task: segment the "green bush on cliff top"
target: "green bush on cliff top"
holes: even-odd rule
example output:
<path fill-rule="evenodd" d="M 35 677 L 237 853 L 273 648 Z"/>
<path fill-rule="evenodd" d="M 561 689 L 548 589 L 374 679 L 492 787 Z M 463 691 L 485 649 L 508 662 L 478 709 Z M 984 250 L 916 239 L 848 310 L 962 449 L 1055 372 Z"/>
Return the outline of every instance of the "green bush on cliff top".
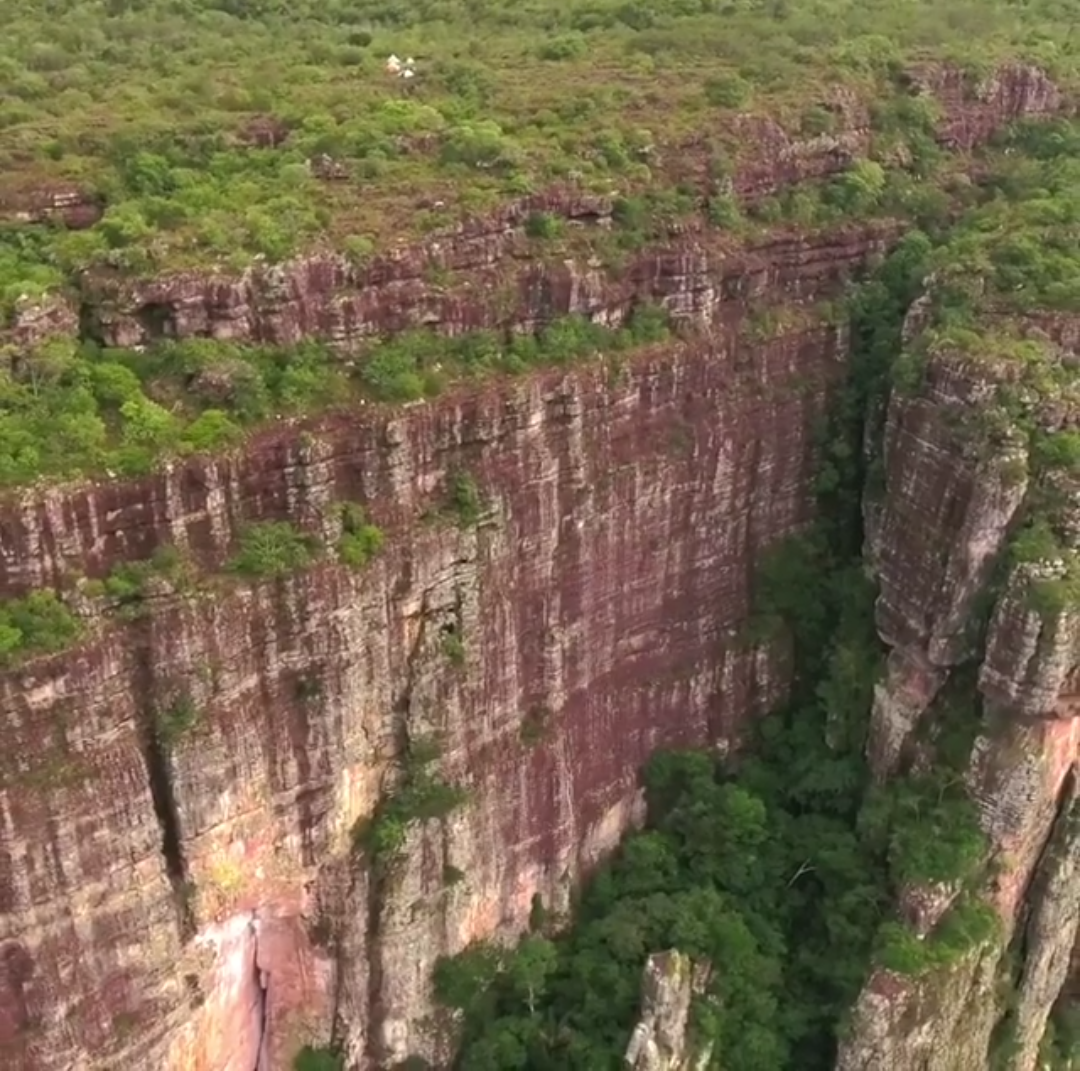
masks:
<path fill-rule="evenodd" d="M 333 350 L 310 342 L 287 348 L 243 346 L 204 339 L 165 342 L 143 353 L 64 345 L 27 357 L 18 376 L 0 375 L 0 486 L 22 485 L 43 476 L 71 478 L 106 471 L 124 475 L 146 474 L 164 456 L 227 448 L 237 442 L 244 426 L 256 425 L 278 414 L 297 414 L 363 398 L 386 402 L 412 401 L 435 395 L 452 383 L 497 374 L 513 374 L 662 340 L 669 333 L 665 311 L 642 304 L 622 329 L 612 330 L 577 316 L 554 321 L 532 336 L 509 336 L 483 330 L 452 339 L 427 331 L 409 332 L 372 346 L 350 373 Z"/>

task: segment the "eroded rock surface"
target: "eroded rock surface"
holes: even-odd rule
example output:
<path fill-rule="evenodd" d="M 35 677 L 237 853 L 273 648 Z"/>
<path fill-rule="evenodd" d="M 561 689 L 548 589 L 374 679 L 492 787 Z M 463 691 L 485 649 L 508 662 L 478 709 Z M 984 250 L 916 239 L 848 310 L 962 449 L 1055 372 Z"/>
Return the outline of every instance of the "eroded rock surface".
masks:
<path fill-rule="evenodd" d="M 989 866 L 981 894 L 995 909 L 1001 932 L 949 965 L 903 976 L 880 967 L 873 972 L 854 1010 L 851 1029 L 841 1044 L 837 1071 L 963 1071 L 987 1068 L 1005 1027 L 1011 1048 L 1006 1065 L 1014 1071 L 1034 1071 L 1046 1020 L 1066 981 L 1080 904 L 1075 833 L 1076 779 L 1080 756 L 1080 720 L 1073 699 L 1080 654 L 1075 637 L 1080 613 L 1071 599 L 1039 599 L 1035 585 L 1061 581 L 1065 562 L 1018 563 L 1005 552 L 1027 506 L 1028 468 L 1023 438 L 997 423 L 998 440 L 989 449 L 981 434 L 986 413 L 994 409 L 996 384 L 1014 369 L 936 351 L 917 390 L 895 389 L 889 404 L 884 443 L 885 490 L 868 505 L 871 559 L 882 585 L 876 615 L 881 638 L 892 648 L 887 675 L 876 692 L 867 756 L 879 777 L 919 765 L 925 756 L 915 731 L 950 676 L 960 665 L 977 663 L 979 727 L 965 777 L 989 844 Z M 899 908 L 921 939 L 941 917 L 956 889 L 929 886 L 905 890 Z M 1072 427 L 1076 399 L 1052 393 L 1034 402 L 1041 428 Z M 1058 346 L 1054 359 L 1075 360 L 1076 332 L 1059 323 L 1038 335 Z M 1054 499 L 1062 529 L 1075 541 L 1075 490 L 1061 485 Z M 1020 965 L 1018 978 L 1006 985 L 1014 959 Z M 1005 997 L 1011 984 L 1016 986 L 1012 1009 Z"/>
<path fill-rule="evenodd" d="M 695 963 L 687 956 L 675 950 L 650 955 L 643 972 L 640 1017 L 633 1030 L 624 1058 L 625 1066 L 636 1071 L 702 1071 L 709 1066 L 712 1054 L 711 1045 L 701 1048 L 694 1045 L 692 1034 L 691 1009 L 694 998 L 700 995 L 708 983 L 713 968 L 707 963 Z"/>
<path fill-rule="evenodd" d="M 328 563 L 274 582 L 218 581 L 196 594 L 155 594 L 145 616 L 127 626 L 105 626 L 87 609 L 93 637 L 73 653 L 40 659 L 4 677 L 3 960 L 26 966 L 3 980 L 8 1065 L 219 1069 L 229 1051 L 242 1063 L 258 1029 L 257 999 L 264 1000 L 274 1046 L 327 1037 L 335 1014 L 354 1066 L 382 1066 L 411 1053 L 438 1053 L 441 1033 L 427 1025 L 431 962 L 476 938 L 521 930 L 535 894 L 558 908 L 583 869 L 613 846 L 637 811 L 636 769 L 656 746 L 726 738 L 782 694 L 783 664 L 740 641 L 757 553 L 809 519 L 813 424 L 846 354 L 844 333 L 825 325 L 747 347 L 735 331 L 640 359 L 616 378 L 600 365 L 567 376 L 558 372 L 395 413 L 329 419 L 309 438 L 285 426 L 234 459 L 186 462 L 148 481 L 29 496 L 4 527 L 5 582 L 13 592 L 76 568 L 97 576 L 170 540 L 206 571 L 222 566 L 243 523 L 287 516 L 315 531 L 331 526 L 338 500 L 363 500 L 386 534 L 386 549 L 360 574 Z M 350 830 L 379 800 L 403 738 L 436 730 L 444 736 L 442 774 L 470 789 L 469 805 L 417 837 L 407 865 L 378 904 L 350 857 Z M 449 474 L 469 471 L 489 506 L 478 527 L 459 529 L 442 511 Z M 154 768 L 148 757 L 150 722 L 179 701 L 192 704 L 197 720 Z M 549 723 L 542 742 L 523 740 L 522 722 L 539 711 Z M 447 654 L 447 634 L 461 638 L 463 665 Z"/>

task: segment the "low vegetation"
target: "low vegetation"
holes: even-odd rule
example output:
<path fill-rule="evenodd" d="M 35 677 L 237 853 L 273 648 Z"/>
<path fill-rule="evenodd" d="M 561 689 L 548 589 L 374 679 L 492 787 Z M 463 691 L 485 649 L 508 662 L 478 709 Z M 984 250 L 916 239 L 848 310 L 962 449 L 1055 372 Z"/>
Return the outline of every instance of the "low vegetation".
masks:
<path fill-rule="evenodd" d="M 331 349 L 312 343 L 283 349 L 195 339 L 163 342 L 146 352 L 102 349 L 92 344 L 63 343 L 26 357 L 18 377 L 0 376 L 0 486 L 18 486 L 42 477 L 69 478 L 106 472 L 130 476 L 148 473 L 161 458 L 226 449 L 240 441 L 244 431 L 277 415 L 297 415 L 360 399 L 399 403 L 433 397 L 452 384 L 483 376 L 518 373 L 662 340 L 669 332 L 665 313 L 642 305 L 621 330 L 610 330 L 578 316 L 556 321 L 531 337 L 483 331 L 452 339 L 427 331 L 408 332 L 375 345 L 349 369 Z"/>
<path fill-rule="evenodd" d="M 1080 437 L 1074 427 L 1080 408 L 1080 380 L 1054 340 L 1053 320 L 1057 315 L 1080 315 L 1080 263 L 1072 236 L 1080 222 L 1080 126 L 1066 121 L 1019 124 L 1001 139 L 1007 150 L 987 176 L 983 198 L 952 225 L 926 262 L 932 277 L 925 327 L 907 346 L 893 369 L 893 389 L 909 395 L 923 389 L 932 357 L 939 367 L 950 363 L 985 381 L 985 397 L 977 407 L 958 400 L 953 428 L 958 447 L 974 458 L 1009 458 L 1008 479 L 1027 484 L 1021 522 L 1016 526 L 1009 553 L 1009 564 L 1030 566 L 1028 588 L 1031 604 L 1049 619 L 1080 603 L 1080 561 L 1073 543 L 1069 484 L 1080 472 Z"/>
<path fill-rule="evenodd" d="M 1055 1008 L 1048 1025 L 1040 1051 L 1041 1066 L 1047 1071 L 1072 1071 L 1080 1061 L 1080 1005 L 1063 1002 Z"/>
<path fill-rule="evenodd" d="M 163 583 L 170 590 L 177 590 L 187 586 L 193 580 L 191 567 L 175 545 L 163 544 L 147 559 L 119 563 L 102 581 L 88 580 L 82 586 L 83 595 L 93 598 L 106 598 L 123 619 L 132 620 L 146 612 L 148 600 L 153 594 L 156 584 Z"/>
<path fill-rule="evenodd" d="M 165 0 L 45 3 L 14 0 L 5 21 L 4 100 L 0 110 L 2 194 L 9 197 L 73 183 L 105 207 L 101 221 L 84 232 L 10 227 L 0 257 L 0 295 L 53 286 L 71 270 L 98 263 L 133 271 L 287 256 L 327 230 L 342 248 L 367 251 L 452 219 L 445 204 L 475 212 L 504 197 L 567 180 L 602 188 L 651 184 L 703 130 L 717 130 L 726 152 L 738 149 L 730 119 L 745 108 L 767 110 L 809 136 L 831 130 L 830 92 L 838 86 L 888 101 L 879 113 L 912 119 L 894 76 L 906 63 L 927 56 L 952 57 L 978 79 L 997 58 L 1019 55 L 1042 61 L 1064 80 L 1076 69 L 1076 45 L 1061 30 L 1071 16 L 1065 0 L 955 0 L 951 3 L 836 0 L 593 0 L 585 6 L 498 3 L 482 6 L 435 0 L 420 7 L 397 1 L 188 0 L 181 9 Z M 416 78 L 395 78 L 384 69 L 388 55 L 416 56 Z"/>
<path fill-rule="evenodd" d="M 167 749 L 172 748 L 199 723 L 199 710 L 192 696 L 185 691 L 163 700 L 156 707 L 154 713 L 154 731 L 160 744 Z"/>
<path fill-rule="evenodd" d="M 233 572 L 252 578 L 279 577 L 311 565 L 319 557 L 320 549 L 317 538 L 301 531 L 288 521 L 274 521 L 250 525 L 240 533 L 238 550 L 228 565 Z"/>
<path fill-rule="evenodd" d="M 446 511 L 462 529 L 472 528 L 477 525 L 485 509 L 484 501 L 475 478 L 469 472 L 452 472 L 448 478 L 448 489 L 446 505 Z"/>
<path fill-rule="evenodd" d="M 338 542 L 337 549 L 339 560 L 354 569 L 361 569 L 383 548 L 385 536 L 381 529 L 368 521 L 365 511 L 359 504 L 350 502 L 341 505 L 341 516 L 342 532 Z"/>
<path fill-rule="evenodd" d="M 400 779 L 395 787 L 382 799 L 371 818 L 360 822 L 354 831 L 354 842 L 378 871 L 384 871 L 398 859 L 405 845 L 409 830 L 414 824 L 445 817 L 466 803 L 469 797 L 466 788 L 446 781 L 433 769 L 441 754 L 437 740 L 424 738 L 410 742 L 403 759 Z"/>
<path fill-rule="evenodd" d="M 295 1058 L 292 1071 L 344 1071 L 344 1057 L 331 1047 L 315 1047 L 308 1045 L 302 1048 Z"/>
<path fill-rule="evenodd" d="M 66 605 L 51 591 L 39 589 L 20 599 L 0 601 L 0 666 L 9 665 L 25 657 L 56 652 L 65 649 L 77 640 L 82 630 L 81 624 Z"/>
<path fill-rule="evenodd" d="M 465 644 L 460 635 L 456 632 L 446 632 L 442 637 L 441 642 L 442 652 L 451 664 L 459 668 L 465 665 L 467 656 Z"/>

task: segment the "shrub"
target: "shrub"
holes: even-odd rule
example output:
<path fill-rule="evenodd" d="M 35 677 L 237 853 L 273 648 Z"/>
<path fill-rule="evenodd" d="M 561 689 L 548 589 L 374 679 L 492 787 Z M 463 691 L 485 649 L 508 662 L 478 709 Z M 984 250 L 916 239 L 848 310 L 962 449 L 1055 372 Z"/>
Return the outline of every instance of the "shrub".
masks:
<path fill-rule="evenodd" d="M 728 108 L 740 108 L 746 104 L 751 94 L 751 87 L 747 81 L 738 75 L 724 75 L 707 80 L 704 89 L 707 101 L 713 105 Z"/>
<path fill-rule="evenodd" d="M 450 475 L 447 508 L 455 519 L 458 526 L 463 529 L 476 527 L 484 511 L 484 503 L 475 479 L 467 472 L 458 472 Z"/>
<path fill-rule="evenodd" d="M 442 638 L 441 645 L 443 653 L 454 666 L 461 667 L 466 663 L 466 649 L 462 638 L 455 632 L 446 632 Z"/>
<path fill-rule="evenodd" d="M 651 219 L 648 206 L 644 199 L 631 197 L 617 197 L 613 204 L 612 217 L 616 225 L 629 231 L 641 231 L 649 224 Z"/>
<path fill-rule="evenodd" d="M 413 824 L 444 818 L 468 801 L 469 793 L 463 787 L 446 782 L 429 769 L 439 756 L 438 742 L 432 739 L 419 738 L 405 752 L 401 781 L 397 788 L 382 798 L 370 819 L 358 822 L 353 834 L 356 847 L 365 853 L 377 870 L 384 871 L 394 863 L 404 847 L 409 829 Z"/>
<path fill-rule="evenodd" d="M 295 1057 L 294 1066 L 294 1071 L 344 1071 L 344 1057 L 335 1050 L 329 1047 L 315 1047 L 306 1044 Z"/>
<path fill-rule="evenodd" d="M 318 542 L 311 536 L 299 531 L 288 521 L 256 523 L 244 529 L 240 535 L 238 551 L 230 563 L 230 568 L 235 572 L 252 577 L 267 577 L 280 576 L 307 567 L 315 561 L 318 553 Z"/>
<path fill-rule="evenodd" d="M 369 823 L 359 831 L 359 843 L 377 867 L 384 868 L 392 863 L 404 846 L 409 827 L 413 824 L 446 817 L 468 801 L 468 794 L 465 789 L 448 783 L 425 772 L 411 772 L 399 789 L 382 802 Z"/>
<path fill-rule="evenodd" d="M 149 559 L 122 563 L 113 568 L 101 585 L 101 594 L 114 601 L 124 617 L 136 617 L 143 611 L 148 585 L 155 576 L 166 579 L 176 586 L 182 585 L 189 579 L 187 567 L 178 549 L 173 544 L 163 544 L 156 549 Z"/>
<path fill-rule="evenodd" d="M 521 720 L 519 731 L 519 736 L 522 743 L 528 747 L 533 747 L 548 739 L 551 733 L 551 717 L 550 712 L 545 706 L 534 706 L 528 710 Z"/>
<path fill-rule="evenodd" d="M 533 212 L 527 218 L 525 224 L 525 232 L 529 237 L 539 239 L 554 239 L 562 236 L 563 224 L 561 219 L 549 213 L 543 212 Z"/>
<path fill-rule="evenodd" d="M 451 129 L 446 138 L 442 152 L 442 159 L 448 163 L 459 163 L 478 170 L 508 169 L 516 163 L 520 155 L 518 147 L 503 131 L 499 125 L 491 120 L 480 120 L 473 123 L 465 123 Z"/>
<path fill-rule="evenodd" d="M 916 394 L 922 387 L 928 365 L 928 358 L 925 352 L 910 345 L 897 356 L 892 366 L 891 375 L 892 384 L 898 393 L 910 396 Z"/>
<path fill-rule="evenodd" d="M 419 400 L 425 396 L 425 381 L 419 370 L 415 355 L 410 353 L 405 340 L 377 347 L 365 360 L 360 369 L 360 378 L 370 393 L 378 400 L 389 402 L 405 402 Z"/>
<path fill-rule="evenodd" d="M 634 306 L 628 321 L 627 327 L 631 341 L 639 345 L 653 344 L 667 339 L 671 333 L 671 321 L 667 309 L 660 305 L 642 303 Z"/>
<path fill-rule="evenodd" d="M 905 924 L 893 921 L 882 924 L 876 942 L 875 959 L 882 966 L 899 974 L 918 975 L 937 968 L 948 967 L 974 949 L 1000 936 L 1001 924 L 999 917 L 989 905 L 973 897 L 963 896 L 953 905 L 934 929 L 921 939 Z"/>
<path fill-rule="evenodd" d="M 1009 545 L 1010 558 L 1016 564 L 1052 561 L 1062 556 L 1063 552 L 1062 542 L 1049 523 L 1045 518 L 1035 517 L 1030 519 L 1013 537 Z"/>
<path fill-rule="evenodd" d="M 832 184 L 832 200 L 842 211 L 852 214 L 856 214 L 867 211 L 877 204 L 885 190 L 887 178 L 884 168 L 877 161 L 864 159 L 855 162 L 852 167 Z"/>
<path fill-rule="evenodd" d="M 171 749 L 180 739 L 197 725 L 199 718 L 199 713 L 192 697 L 187 692 L 172 698 L 155 709 L 154 722 L 155 733 L 163 746 Z"/>
<path fill-rule="evenodd" d="M 1080 432 L 1068 430 L 1035 436 L 1032 444 L 1035 462 L 1038 468 L 1045 470 L 1059 470 L 1071 473 L 1080 472 Z"/>
<path fill-rule="evenodd" d="M 987 848 L 985 837 L 980 828 L 977 809 L 959 785 L 952 784 L 944 774 L 936 778 L 911 778 L 895 783 L 881 796 L 871 796 L 872 812 L 865 818 L 868 829 L 886 820 L 890 825 L 888 856 L 891 873 L 898 884 L 958 882 L 969 878 L 984 859 Z M 877 807 L 888 809 L 888 816 L 878 813 Z"/>
<path fill-rule="evenodd" d="M 344 242 L 344 248 L 351 261 L 358 266 L 362 266 L 368 263 L 375 254 L 376 247 L 372 239 L 364 235 L 352 235 Z"/>
<path fill-rule="evenodd" d="M 537 49 L 537 54 L 541 60 L 557 61 L 575 58 L 586 54 L 588 50 L 588 42 L 581 33 L 571 33 L 557 36 L 544 41 Z"/>
<path fill-rule="evenodd" d="M 81 635 L 82 625 L 53 591 L 39 589 L 20 599 L 0 602 L 0 664 L 9 664 L 19 658 L 36 654 L 57 652 L 74 644 Z"/>
<path fill-rule="evenodd" d="M 195 418 L 181 434 L 181 445 L 185 451 L 200 452 L 211 452 L 234 445 L 240 441 L 243 435 L 242 429 L 224 411 L 216 409 L 208 409 Z"/>
<path fill-rule="evenodd" d="M 836 115 L 829 109 L 820 105 L 815 105 L 803 111 L 800 121 L 800 133 L 806 136 L 811 137 L 833 132 L 837 125 Z"/>
<path fill-rule="evenodd" d="M 354 503 L 344 503 L 341 508 L 342 533 L 338 543 L 338 554 L 341 561 L 353 568 L 362 568 L 381 550 L 384 543 L 384 535 L 381 529 L 367 521 L 366 515 L 362 507 Z"/>
<path fill-rule="evenodd" d="M 727 195 L 720 195 L 709 198 L 706 210 L 707 217 L 711 225 L 727 229 L 736 229 L 742 222 L 742 212 L 733 196 Z"/>

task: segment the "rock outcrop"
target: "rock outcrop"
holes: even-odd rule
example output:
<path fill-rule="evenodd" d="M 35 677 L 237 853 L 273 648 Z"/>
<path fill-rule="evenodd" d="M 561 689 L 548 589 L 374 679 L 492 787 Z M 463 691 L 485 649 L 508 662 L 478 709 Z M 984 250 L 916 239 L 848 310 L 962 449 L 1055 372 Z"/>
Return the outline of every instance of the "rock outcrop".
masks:
<path fill-rule="evenodd" d="M 7 1066 L 245 1068 L 265 1036 L 279 1068 L 300 1042 L 327 1037 L 334 1020 L 353 1067 L 383 1066 L 410 1053 L 438 1055 L 441 1036 L 430 1015 L 430 969 L 436 955 L 525 925 L 534 894 L 559 909 L 583 869 L 614 845 L 638 809 L 635 771 L 655 746 L 732 738 L 748 717 L 774 703 L 784 686 L 783 663 L 740 642 L 756 555 L 811 517 L 812 428 L 847 354 L 844 331 L 813 324 L 767 342 L 729 328 L 704 341 L 642 355 L 619 373 L 601 366 L 487 387 L 425 406 L 269 431 L 239 457 L 179 464 L 148 481 L 33 493 L 8 507 L 3 535 L 3 588 L 12 594 L 80 572 L 95 578 L 170 541 L 209 579 L 190 593 L 157 591 L 133 623 L 111 624 L 87 605 L 89 638 L 71 653 L 39 659 L 4 677 L 3 795 L 4 1044 Z M 386 789 L 403 742 L 435 731 L 443 737 L 442 775 L 469 787 L 467 807 L 414 833 L 406 864 L 376 892 L 353 860 L 350 833 Z M 213 581 L 244 523 L 287 517 L 332 541 L 337 501 L 361 500 L 386 534 L 386 549 L 360 574 L 326 563 L 277 582 Z M 453 472 L 470 472 L 490 508 L 478 527 L 462 530 L 439 516 Z M 195 712 L 194 725 L 163 754 L 152 741 L 154 721 L 178 704 Z M 546 719 L 545 739 L 529 743 L 521 727 L 533 715 Z"/>
<path fill-rule="evenodd" d="M 104 207 L 104 198 L 93 191 L 69 184 L 50 183 L 33 189 L 7 193 L 0 197 L 0 223 L 11 224 L 60 224 L 69 229 L 78 230 L 90 227 L 101 219 Z"/>
<path fill-rule="evenodd" d="M 676 949 L 650 956 L 643 971 L 640 1016 L 633 1030 L 624 1058 L 625 1065 L 633 1071 L 702 1071 L 709 1066 L 712 1055 L 711 1046 L 696 1047 L 693 1040 L 691 1014 L 692 1002 L 707 986 L 713 968 L 707 963 L 696 963 Z"/>
<path fill-rule="evenodd" d="M 1023 931 L 1024 958 L 1012 1023 L 1015 1066 L 1022 1068 L 1038 1067 L 1039 1049 L 1051 1010 L 1067 979 L 1072 951 L 1080 926 L 1080 800 L 1077 794 L 1074 772 L 1072 785 L 1066 787 L 1060 811 L 1036 874 L 1036 879 L 1027 895 L 1027 917 Z"/>
<path fill-rule="evenodd" d="M 884 489 L 867 507 L 871 560 L 881 583 L 876 617 L 881 638 L 891 647 L 888 674 L 876 692 L 867 755 L 879 778 L 925 762 L 925 738 L 934 734 L 934 699 L 959 666 L 977 664 L 978 731 L 966 773 L 966 785 L 979 807 L 990 858 L 980 893 L 995 909 L 1001 932 L 951 965 L 908 977 L 879 967 L 864 988 L 838 1061 L 839 1071 L 951 1071 L 990 1066 L 992 1051 L 1008 1046 L 1009 1069 L 1035 1071 L 1046 1020 L 1066 978 L 1080 911 L 1080 886 L 1077 881 L 1076 786 L 1080 757 L 1080 721 L 1073 697 L 1080 660 L 1080 609 L 1073 598 L 1050 598 L 1071 567 L 1065 560 L 1019 561 L 1008 550 L 1031 509 L 1029 449 L 1015 416 L 1001 409 L 1002 387 L 1027 374 L 1011 364 L 945 350 L 931 350 L 920 385 L 894 387 L 883 436 Z M 1019 395 L 1043 435 L 1076 426 L 1077 398 L 1068 377 L 1048 377 L 1040 391 L 1025 388 Z M 1045 343 L 1045 359 L 1060 368 L 1075 362 L 1076 331 L 1070 326 L 1027 323 L 1019 330 Z M 1037 502 L 1053 501 L 1055 523 L 1076 548 L 1076 494 L 1068 479 L 1042 473 L 1043 487 L 1053 482 L 1056 494 L 1035 496 Z M 912 919 L 921 940 L 940 919 L 958 890 L 930 887 L 909 893 L 911 901 L 935 905 L 923 925 Z"/>

